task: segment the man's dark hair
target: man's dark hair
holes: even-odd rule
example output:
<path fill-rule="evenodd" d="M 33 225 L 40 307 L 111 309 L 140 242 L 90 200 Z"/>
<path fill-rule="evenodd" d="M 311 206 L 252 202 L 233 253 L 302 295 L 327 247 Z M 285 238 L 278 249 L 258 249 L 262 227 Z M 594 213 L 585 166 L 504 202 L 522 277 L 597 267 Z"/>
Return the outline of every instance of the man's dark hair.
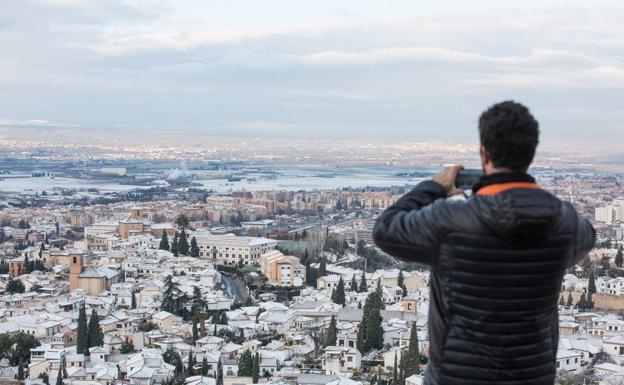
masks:
<path fill-rule="evenodd" d="M 506 167 L 518 172 L 527 170 L 533 160 L 538 143 L 539 131 L 538 123 L 531 114 L 527 107 L 514 101 L 505 101 L 492 106 L 482 113 L 479 120 L 479 131 L 481 144 L 488 152 L 495 167 Z"/>

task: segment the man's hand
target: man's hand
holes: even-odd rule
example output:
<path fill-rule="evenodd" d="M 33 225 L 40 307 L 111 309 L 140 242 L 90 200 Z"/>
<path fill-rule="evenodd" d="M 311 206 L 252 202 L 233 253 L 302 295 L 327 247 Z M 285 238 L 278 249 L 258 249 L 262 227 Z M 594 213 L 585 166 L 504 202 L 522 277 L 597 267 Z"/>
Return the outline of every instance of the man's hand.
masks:
<path fill-rule="evenodd" d="M 453 165 L 455 166 L 446 167 L 435 175 L 433 178 L 434 181 L 438 183 L 443 187 L 446 192 L 447 196 L 451 196 L 463 193 L 463 190 L 455 187 L 455 182 L 459 172 L 461 170 L 464 168 L 462 165 Z"/>

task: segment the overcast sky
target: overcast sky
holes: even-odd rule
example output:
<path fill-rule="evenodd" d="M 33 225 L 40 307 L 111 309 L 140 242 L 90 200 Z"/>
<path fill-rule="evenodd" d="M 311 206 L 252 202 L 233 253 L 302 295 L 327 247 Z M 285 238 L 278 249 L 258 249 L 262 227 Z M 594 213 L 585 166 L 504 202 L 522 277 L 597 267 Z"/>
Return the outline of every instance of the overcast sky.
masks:
<path fill-rule="evenodd" d="M 511 98 L 527 104 L 540 121 L 545 139 L 604 141 L 624 140 L 624 8 L 619 1 L 523 1 L 307 0 L 175 0 L 0 0 L 0 127 L 73 127 L 86 135 L 98 129 L 148 131 L 152 128 L 177 130 L 205 135 L 313 137 L 464 141 L 476 138 L 476 122 L 480 111 L 494 102 Z"/>

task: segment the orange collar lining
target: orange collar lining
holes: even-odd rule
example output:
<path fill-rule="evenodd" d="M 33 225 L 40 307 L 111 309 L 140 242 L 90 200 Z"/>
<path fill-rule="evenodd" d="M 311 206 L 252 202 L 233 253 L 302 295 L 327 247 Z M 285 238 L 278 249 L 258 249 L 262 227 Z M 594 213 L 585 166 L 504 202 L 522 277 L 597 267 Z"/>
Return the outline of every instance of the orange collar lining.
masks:
<path fill-rule="evenodd" d="M 541 189 L 542 187 L 536 183 L 526 182 L 509 182 L 505 183 L 501 183 L 489 185 L 482 188 L 477 191 L 476 195 L 494 195 L 498 193 L 512 189 L 518 188 Z"/>

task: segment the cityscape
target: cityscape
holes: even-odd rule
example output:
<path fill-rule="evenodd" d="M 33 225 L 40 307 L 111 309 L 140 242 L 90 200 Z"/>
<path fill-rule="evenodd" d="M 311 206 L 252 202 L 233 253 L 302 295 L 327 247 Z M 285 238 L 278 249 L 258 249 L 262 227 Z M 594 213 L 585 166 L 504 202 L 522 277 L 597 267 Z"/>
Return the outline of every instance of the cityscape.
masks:
<path fill-rule="evenodd" d="M 493 104 L 512 99 L 526 104 L 539 122 L 539 144 L 529 172 L 539 187 L 571 205 L 595 230 L 595 242 L 588 255 L 564 271 L 557 305 L 558 319 L 548 334 L 556 367 L 555 385 L 624 385 L 624 141 L 622 119 L 624 6 L 616 1 L 496 1 L 380 2 L 369 0 L 337 2 L 146 0 L 28 0 L 3 3 L 0 29 L 0 193 L 0 384 L 62 385 L 439 385 L 430 377 L 437 347 L 430 332 L 445 327 L 430 321 L 438 305 L 434 268 L 390 255 L 378 246 L 375 226 L 384 211 L 452 165 L 485 173 L 486 148 L 479 114 Z M 509 382 L 479 379 L 482 383 L 518 385 L 504 367 L 496 368 Z M 519 341 L 518 346 L 496 346 L 519 357 L 529 342 Z M 446 201 L 470 201 L 479 191 L 468 189 Z M 486 347 L 472 347 L 492 362 L 500 363 Z M 499 327 L 512 334 L 515 321 Z"/>

